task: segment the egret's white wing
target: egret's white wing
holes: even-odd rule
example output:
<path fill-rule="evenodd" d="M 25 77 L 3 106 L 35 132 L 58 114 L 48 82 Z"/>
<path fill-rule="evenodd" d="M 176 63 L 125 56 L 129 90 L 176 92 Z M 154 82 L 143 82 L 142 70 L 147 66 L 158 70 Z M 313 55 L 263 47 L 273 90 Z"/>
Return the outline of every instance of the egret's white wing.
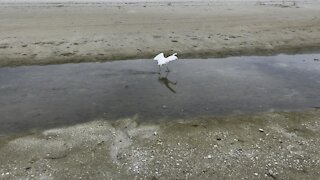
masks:
<path fill-rule="evenodd" d="M 179 58 L 175 55 L 178 53 L 174 53 L 174 54 L 166 58 L 167 60 L 167 62 L 173 61 L 178 59 Z"/>
<path fill-rule="evenodd" d="M 165 53 L 161 53 L 159 54 L 153 58 L 155 59 L 153 60 L 162 61 L 165 59 L 164 54 Z"/>

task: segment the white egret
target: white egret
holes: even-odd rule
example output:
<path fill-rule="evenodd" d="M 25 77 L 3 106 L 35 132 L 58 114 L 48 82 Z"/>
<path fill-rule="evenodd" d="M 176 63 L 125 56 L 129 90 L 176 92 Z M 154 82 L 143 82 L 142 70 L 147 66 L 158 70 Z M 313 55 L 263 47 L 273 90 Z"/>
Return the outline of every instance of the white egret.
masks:
<path fill-rule="evenodd" d="M 168 63 L 172 61 L 176 60 L 179 58 L 175 55 L 177 55 L 177 53 L 172 54 L 171 56 L 165 57 L 164 58 L 164 53 L 162 53 L 158 54 L 158 55 L 154 57 L 154 61 L 155 59 L 158 63 L 159 69 L 159 74 L 161 71 L 161 66 L 166 65 L 167 69 L 167 73 L 168 72 L 170 71 L 168 67 Z"/>

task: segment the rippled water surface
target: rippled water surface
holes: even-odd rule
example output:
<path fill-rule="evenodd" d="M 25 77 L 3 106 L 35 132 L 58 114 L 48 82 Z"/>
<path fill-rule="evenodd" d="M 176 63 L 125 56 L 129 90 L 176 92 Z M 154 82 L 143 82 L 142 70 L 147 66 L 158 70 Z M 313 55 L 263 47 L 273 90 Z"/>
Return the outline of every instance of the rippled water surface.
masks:
<path fill-rule="evenodd" d="M 320 107 L 320 54 L 306 54 L 302 55 L 282 55 L 266 57 L 257 56 L 245 57 L 233 57 L 221 59 L 181 59 L 169 65 L 170 73 L 163 72 L 159 75 L 155 60 L 135 60 L 98 63 L 89 63 L 9 68 L 0 68 L 0 133 L 24 131 L 36 128 L 45 128 L 75 124 L 103 117 L 109 119 L 137 116 L 147 121 L 172 118 L 182 118 L 206 115 L 221 115 L 239 113 L 270 111 L 293 110 Z"/>

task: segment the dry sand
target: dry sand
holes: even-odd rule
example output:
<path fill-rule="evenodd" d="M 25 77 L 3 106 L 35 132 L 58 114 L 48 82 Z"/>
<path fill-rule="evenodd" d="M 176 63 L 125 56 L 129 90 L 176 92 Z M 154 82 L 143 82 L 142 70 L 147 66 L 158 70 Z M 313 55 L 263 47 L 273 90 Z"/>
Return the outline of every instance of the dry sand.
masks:
<path fill-rule="evenodd" d="M 165 2 L 133 3 L 97 3 L 87 4 L 83 3 L 75 4 L 71 3 L 59 4 L 12 4 L 0 3 L 0 66 L 10 66 L 36 64 L 47 64 L 92 61 L 100 61 L 124 59 L 151 58 L 157 53 L 162 51 L 168 53 L 177 52 L 181 58 L 210 57 L 216 57 L 238 55 L 286 53 L 295 53 L 309 51 L 318 51 L 320 46 L 320 1 L 304 1 L 280 3 L 276 2 L 260 1 L 260 3 L 254 1 L 238 3 L 224 3 L 200 1 L 194 2 L 183 2 L 169 3 Z"/>

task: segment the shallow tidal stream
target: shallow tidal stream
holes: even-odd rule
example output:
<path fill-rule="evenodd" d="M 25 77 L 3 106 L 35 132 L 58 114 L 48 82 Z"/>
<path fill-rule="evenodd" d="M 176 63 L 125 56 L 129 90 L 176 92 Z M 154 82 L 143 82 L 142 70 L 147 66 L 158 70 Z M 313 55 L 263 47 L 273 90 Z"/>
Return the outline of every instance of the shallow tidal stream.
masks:
<path fill-rule="evenodd" d="M 171 72 L 165 73 L 165 67 L 159 76 L 155 60 L 134 60 L 97 63 L 90 63 L 38 66 L 32 66 L 9 68 L 0 68 L 0 134 L 28 131 L 34 129 L 43 129 L 76 124 L 93 120 L 97 118 L 113 119 L 136 116 L 145 121 L 152 121 L 164 119 L 219 115 L 238 114 L 271 111 L 288 111 L 320 107 L 320 54 L 305 54 L 301 55 L 256 56 L 234 57 L 219 59 L 180 59 L 169 65 Z"/>

